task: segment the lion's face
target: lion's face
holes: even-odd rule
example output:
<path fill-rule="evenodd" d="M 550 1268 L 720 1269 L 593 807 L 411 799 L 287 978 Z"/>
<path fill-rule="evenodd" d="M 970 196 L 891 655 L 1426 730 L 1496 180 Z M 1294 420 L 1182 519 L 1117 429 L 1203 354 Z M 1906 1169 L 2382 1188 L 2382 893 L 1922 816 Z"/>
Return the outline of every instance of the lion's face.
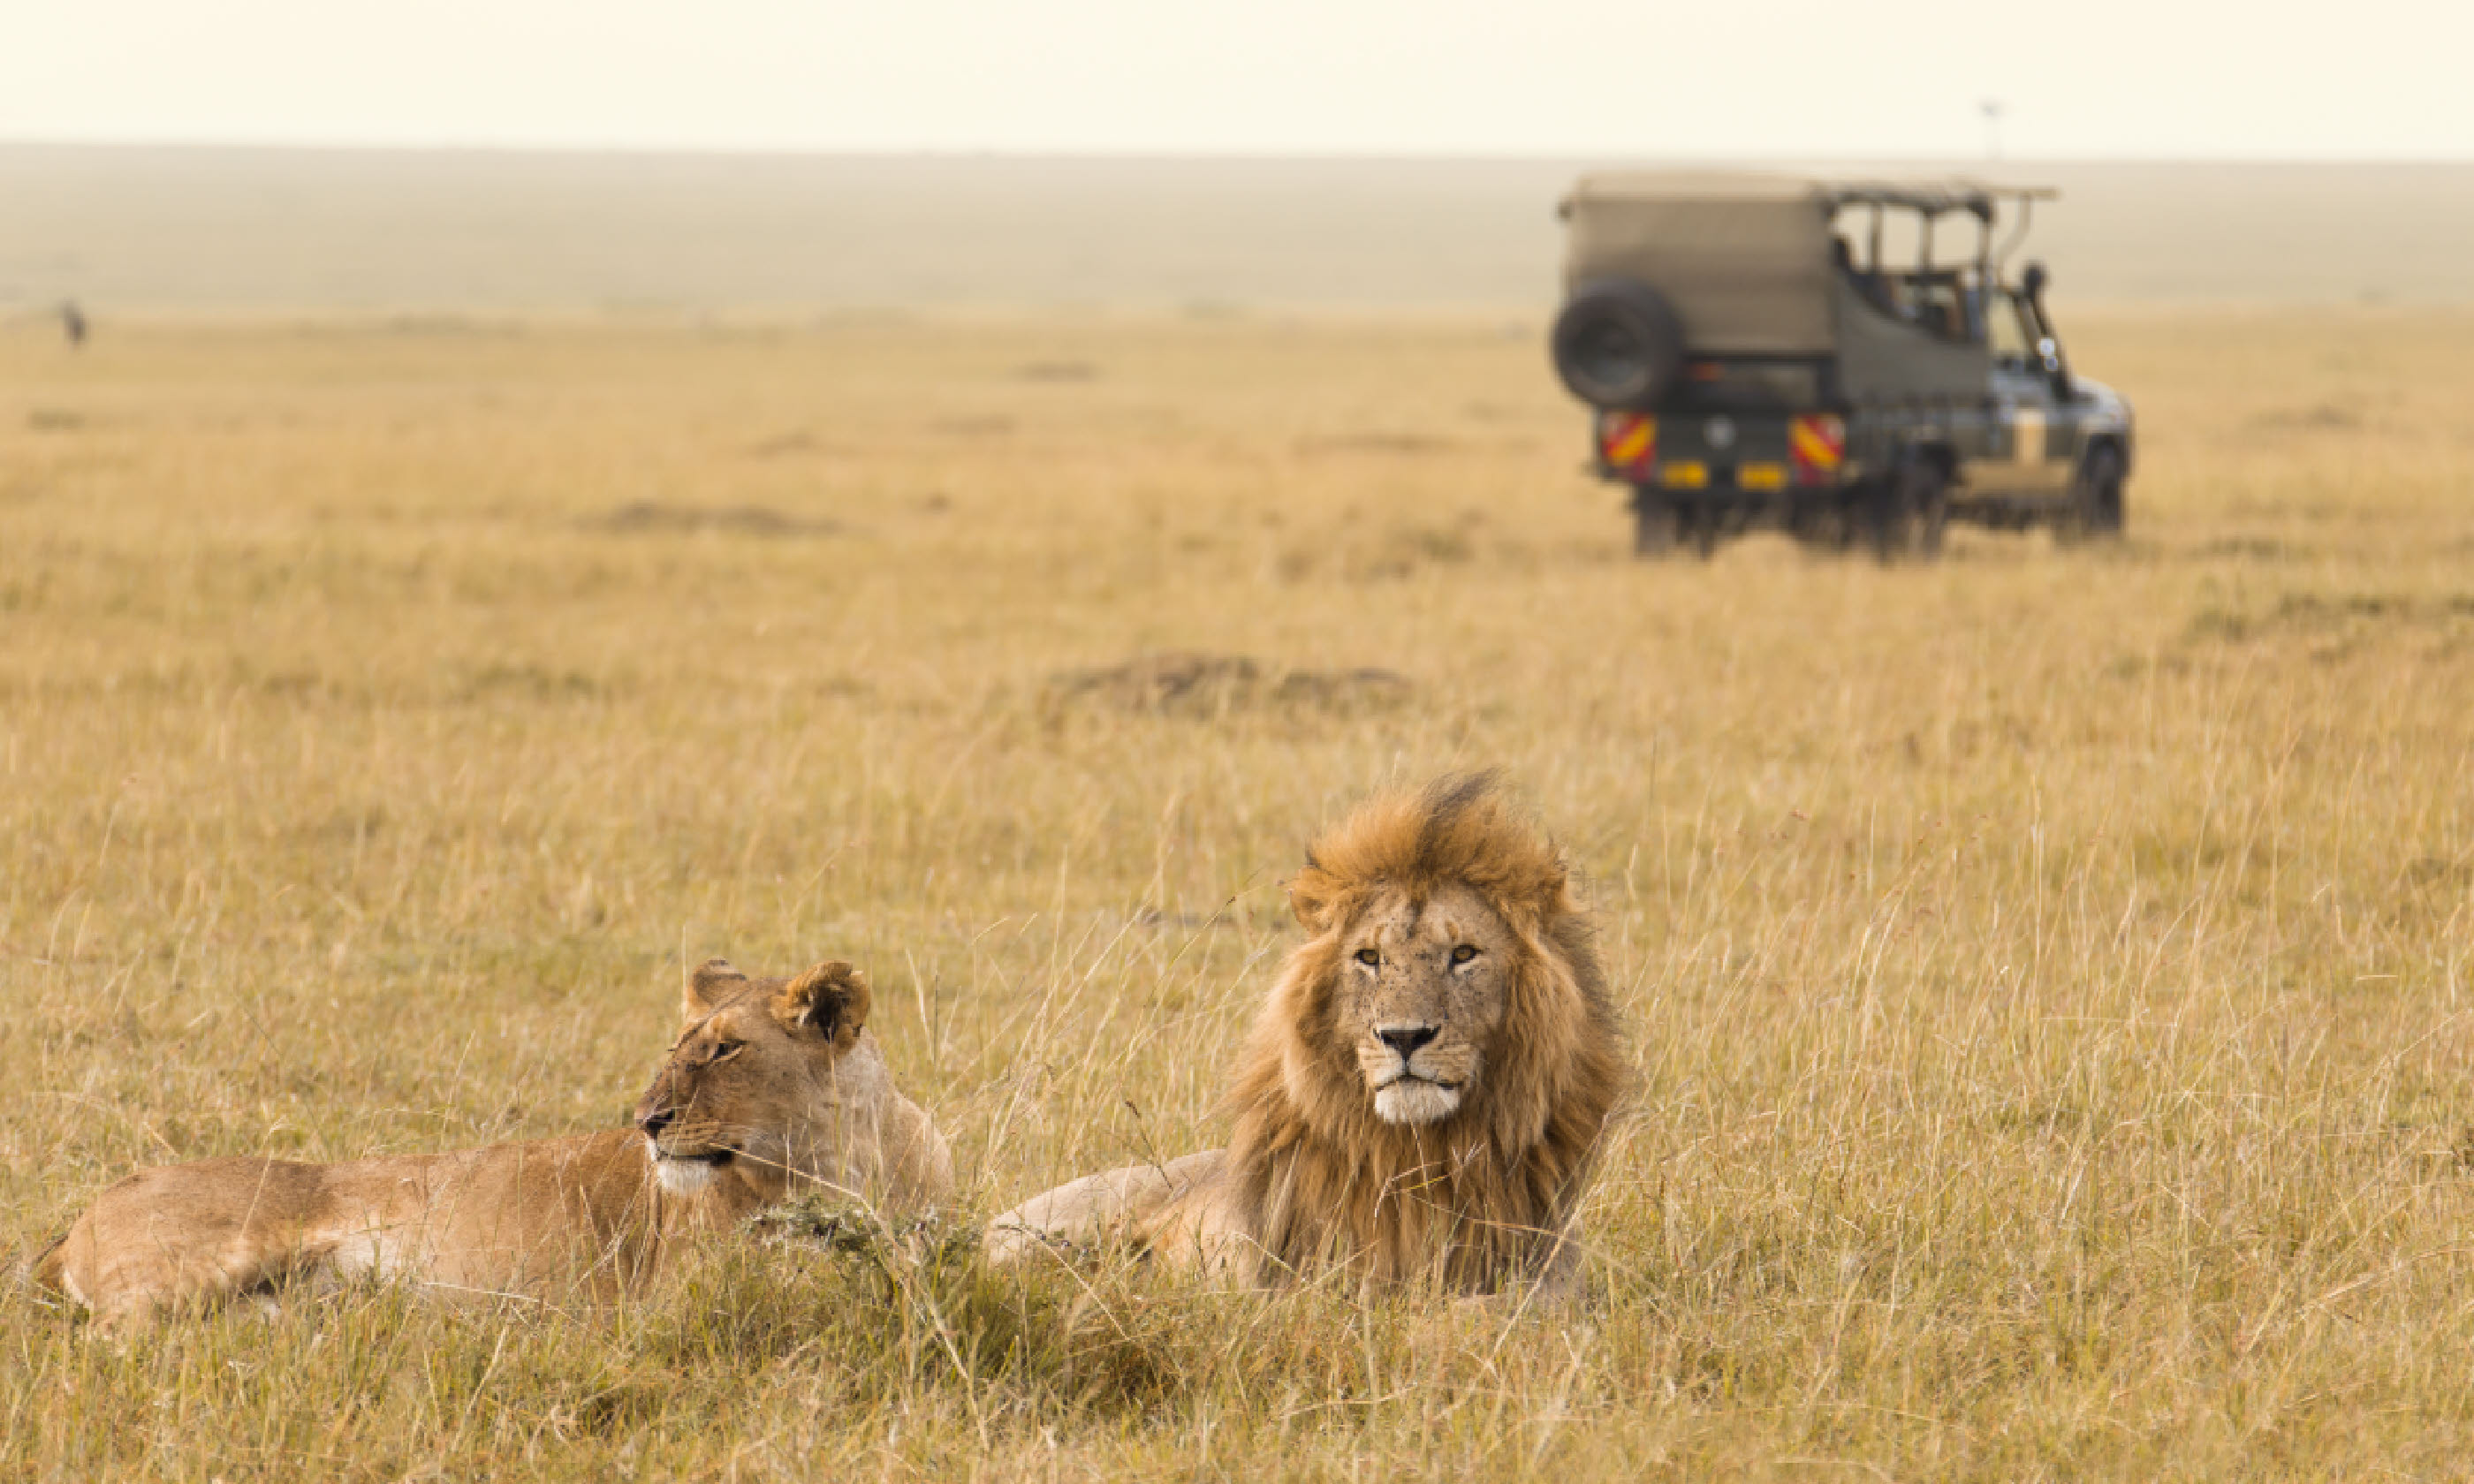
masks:
<path fill-rule="evenodd" d="M 870 1003 L 866 983 L 848 963 L 825 963 L 787 980 L 751 980 L 719 959 L 696 969 L 685 996 L 686 1026 L 635 1112 L 662 1185 L 675 1194 L 697 1193 L 727 1169 L 762 1187 L 773 1187 L 803 1166 L 813 1122 L 836 1108 L 838 1065 L 855 1042 Z"/>
<path fill-rule="evenodd" d="M 1485 1053 L 1506 1017 L 1512 965 L 1519 945 L 1499 916 L 1467 886 L 1449 883 L 1418 899 L 1398 889 L 1377 893 L 1341 932 L 1333 1009 L 1339 1033 L 1351 1039 L 1356 1062 L 1378 1116 L 1395 1124 L 1426 1124 L 1451 1116 L 1485 1072 Z"/>

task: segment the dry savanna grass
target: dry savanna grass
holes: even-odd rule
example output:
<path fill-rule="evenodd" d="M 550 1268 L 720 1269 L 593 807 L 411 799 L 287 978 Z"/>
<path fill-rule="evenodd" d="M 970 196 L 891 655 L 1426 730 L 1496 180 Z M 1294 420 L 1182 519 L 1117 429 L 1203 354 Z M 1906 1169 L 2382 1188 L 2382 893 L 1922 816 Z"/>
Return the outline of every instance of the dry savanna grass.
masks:
<path fill-rule="evenodd" d="M 770 969 L 843 954 L 870 969 L 888 1057 L 955 1139 L 967 1203 L 958 1231 L 878 1238 L 806 1217 L 714 1245 L 643 1302 L 614 1312 L 449 1304 L 362 1289 L 100 1339 L 13 1283 L 0 1300 L 0 1475 L 14 1478 L 1124 1476 L 2168 1478 L 2456 1473 L 2474 1444 L 2474 1098 L 2464 1065 L 2474 852 L 2474 443 L 2466 314 L 2365 310 L 2078 316 L 2076 357 L 2138 399 L 2147 453 L 2119 548 L 1967 535 L 1939 566 L 1886 569 L 1752 539 L 1707 564 L 1636 565 L 1613 494 L 1581 476 L 1582 419 L 1550 384 L 1537 325 L 1440 319 L 855 318 L 805 323 L 116 324 L 77 356 L 37 326 L 0 336 L 0 1243 L 28 1252 L 131 1165 L 230 1153 L 335 1158 L 587 1130 L 618 1120 L 667 1040 L 681 969 L 714 952 Z M 1178 1291 L 1125 1270 L 986 1276 L 970 1261 L 967 1222 L 1074 1172 L 1207 1145 L 1226 1048 L 1293 933 L 1278 890 L 1309 831 L 1375 785 L 1499 763 L 1588 873 L 1638 1077 L 1592 1199 L 1591 1301 L 1574 1311 Z"/>

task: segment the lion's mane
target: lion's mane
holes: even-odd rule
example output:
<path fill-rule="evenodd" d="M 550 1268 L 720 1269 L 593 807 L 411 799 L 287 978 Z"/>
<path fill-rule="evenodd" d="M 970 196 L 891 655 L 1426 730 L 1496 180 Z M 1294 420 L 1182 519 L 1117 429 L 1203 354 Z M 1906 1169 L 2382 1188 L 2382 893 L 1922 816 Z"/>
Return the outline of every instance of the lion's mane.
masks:
<path fill-rule="evenodd" d="M 1234 1126 L 1225 1173 L 1239 1224 L 1258 1241 L 1272 1279 L 1340 1262 L 1378 1283 L 1435 1279 L 1453 1291 L 1488 1291 L 1557 1261 L 1601 1136 L 1623 1085 L 1620 1034 L 1590 929 L 1559 850 L 1502 801 L 1492 775 L 1472 775 L 1373 800 L 1316 841 L 1290 890 L 1292 904 L 1311 937 L 1289 956 L 1243 1050 L 1228 1100 Z M 1419 898 L 1449 882 L 1480 894 L 1519 944 L 1503 1023 L 1468 1099 L 1446 1120 L 1395 1126 L 1377 1118 L 1334 1010 L 1343 931 L 1378 892 L 1393 887 Z"/>

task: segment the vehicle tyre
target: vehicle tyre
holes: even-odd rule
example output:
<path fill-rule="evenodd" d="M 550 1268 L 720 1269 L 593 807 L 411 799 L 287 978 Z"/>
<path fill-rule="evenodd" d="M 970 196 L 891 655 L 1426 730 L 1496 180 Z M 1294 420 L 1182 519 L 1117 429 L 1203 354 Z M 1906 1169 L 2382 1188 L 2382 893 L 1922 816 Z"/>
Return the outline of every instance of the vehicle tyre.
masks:
<path fill-rule="evenodd" d="M 1947 480 L 1938 463 L 1928 456 L 1904 457 L 1887 477 L 1869 486 L 1860 502 L 1859 518 L 1864 537 L 1878 559 L 1886 563 L 1905 558 L 1937 559 L 1947 527 Z"/>
<path fill-rule="evenodd" d="M 1895 560 L 1905 543 L 1912 516 L 1905 503 L 1905 483 L 1895 470 L 1889 477 L 1875 480 L 1864 490 L 1857 519 L 1863 540 L 1878 560 L 1885 564 Z"/>
<path fill-rule="evenodd" d="M 2081 539 L 2118 539 L 2125 528 L 2124 491 L 2126 472 L 2123 458 L 2118 448 L 2107 443 L 2093 449 L 2082 463 L 2074 484 L 2072 508 L 2068 517 L 2069 534 Z"/>
<path fill-rule="evenodd" d="M 1807 498 L 1798 500 L 1789 507 L 1784 525 L 1785 532 L 1794 542 L 1807 550 L 1840 552 L 1847 546 L 1847 523 L 1836 500 L 1825 502 Z"/>
<path fill-rule="evenodd" d="M 1581 285 L 1572 294 L 1556 319 L 1551 337 L 1552 355 L 1559 377 L 1574 395 L 1589 405 L 1606 410 L 1643 410 L 1655 406 L 1675 384 L 1683 370 L 1685 345 L 1681 319 L 1665 297 L 1647 285 L 1629 279 L 1606 279 Z"/>
<path fill-rule="evenodd" d="M 1653 558 L 1687 551 L 1705 561 L 1717 551 L 1720 530 L 1717 512 L 1700 500 L 1675 498 L 1657 496 L 1659 508 L 1664 512 L 1664 518 L 1634 527 L 1634 549 L 1642 556 Z M 1662 535 L 1666 544 L 1655 544 Z"/>
<path fill-rule="evenodd" d="M 1908 485 L 1906 499 L 1912 515 L 1908 551 L 1924 561 L 1937 560 L 1942 550 L 1948 523 L 1948 481 L 1938 462 L 1920 460 L 1911 462 L 1903 474 Z"/>
<path fill-rule="evenodd" d="M 1678 546 L 1687 548 L 1696 556 L 1706 561 L 1713 556 L 1722 533 L 1721 513 L 1710 502 L 1688 499 L 1669 501 L 1674 514 L 1675 541 Z"/>
<path fill-rule="evenodd" d="M 1676 503 L 1660 491 L 1637 486 L 1633 505 L 1636 519 L 1635 556 L 1642 560 L 1659 560 L 1671 555 L 1677 546 L 1681 530 L 1680 513 Z"/>

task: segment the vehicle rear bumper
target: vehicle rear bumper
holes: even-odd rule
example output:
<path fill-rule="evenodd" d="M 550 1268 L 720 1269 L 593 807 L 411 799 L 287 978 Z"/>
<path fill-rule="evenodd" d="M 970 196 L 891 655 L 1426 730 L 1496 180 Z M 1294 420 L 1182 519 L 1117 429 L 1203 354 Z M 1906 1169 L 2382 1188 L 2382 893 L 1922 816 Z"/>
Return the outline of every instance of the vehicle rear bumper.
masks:
<path fill-rule="evenodd" d="M 1644 494 L 1678 499 L 1763 502 L 1807 497 L 1828 498 L 1841 493 L 1855 482 L 1836 476 L 1797 478 L 1791 471 L 1783 473 L 1756 467 L 1749 471 L 1739 466 L 1710 466 L 1680 470 L 1668 466 L 1647 472 L 1618 468 L 1602 463 L 1596 467 L 1597 476 L 1610 482 L 1624 484 Z"/>
<path fill-rule="evenodd" d="M 1846 422 L 1833 413 L 1771 414 L 1657 415 L 1635 413 L 1602 413 L 1593 427 L 1592 461 L 1599 477 L 1678 500 L 1763 502 L 1835 495 L 1861 472 L 1847 457 Z"/>

